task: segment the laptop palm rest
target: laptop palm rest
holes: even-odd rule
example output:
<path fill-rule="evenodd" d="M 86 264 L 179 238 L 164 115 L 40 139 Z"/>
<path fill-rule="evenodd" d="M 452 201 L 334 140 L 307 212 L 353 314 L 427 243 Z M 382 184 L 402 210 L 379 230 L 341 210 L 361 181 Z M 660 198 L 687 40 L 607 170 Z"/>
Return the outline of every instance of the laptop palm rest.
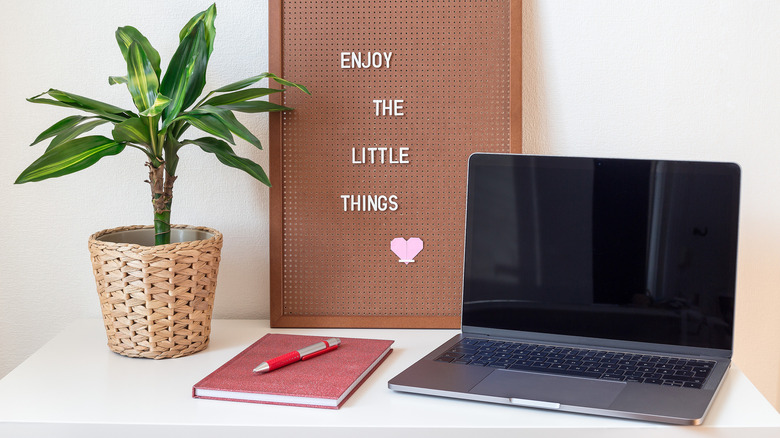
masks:
<path fill-rule="evenodd" d="M 616 382 L 592 380 L 562 376 L 555 376 L 517 371 L 496 370 L 469 391 L 470 393 L 498 397 L 508 397 L 513 404 L 535 407 L 556 408 L 561 405 L 586 406 L 600 408 L 608 408 L 626 387 L 625 382 Z"/>

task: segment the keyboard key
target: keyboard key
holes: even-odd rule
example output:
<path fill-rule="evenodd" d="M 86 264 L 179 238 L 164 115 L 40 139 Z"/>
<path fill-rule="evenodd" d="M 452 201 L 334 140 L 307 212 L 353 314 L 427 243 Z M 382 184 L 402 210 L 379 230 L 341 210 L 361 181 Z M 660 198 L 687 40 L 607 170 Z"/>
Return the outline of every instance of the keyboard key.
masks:
<path fill-rule="evenodd" d="M 568 365 L 560 364 L 553 364 L 549 366 L 549 369 L 558 370 L 568 370 L 569 368 L 569 366 Z"/>
<path fill-rule="evenodd" d="M 602 380 L 617 381 L 621 381 L 625 380 L 625 376 L 609 374 L 604 375 L 599 378 Z"/>

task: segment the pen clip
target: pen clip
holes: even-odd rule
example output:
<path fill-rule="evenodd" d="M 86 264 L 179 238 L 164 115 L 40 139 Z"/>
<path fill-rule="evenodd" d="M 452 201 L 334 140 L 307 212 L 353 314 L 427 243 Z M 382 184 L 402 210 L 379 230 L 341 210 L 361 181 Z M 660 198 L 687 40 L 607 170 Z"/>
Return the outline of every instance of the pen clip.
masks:
<path fill-rule="evenodd" d="M 302 361 L 318 356 L 325 353 L 336 349 L 340 345 L 336 344 L 335 344 L 324 349 L 310 354 L 302 357 L 301 358 Z"/>

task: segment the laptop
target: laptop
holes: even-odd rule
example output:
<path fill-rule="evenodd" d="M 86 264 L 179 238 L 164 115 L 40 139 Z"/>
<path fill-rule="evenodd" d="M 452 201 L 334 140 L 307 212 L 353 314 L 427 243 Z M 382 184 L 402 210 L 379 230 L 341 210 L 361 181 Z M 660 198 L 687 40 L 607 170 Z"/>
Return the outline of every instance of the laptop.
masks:
<path fill-rule="evenodd" d="M 469 157 L 463 284 L 462 332 L 389 381 L 391 390 L 502 404 L 679 424 L 701 424 L 730 365 L 733 339 L 740 170 L 734 163 L 592 158 L 477 153 Z"/>

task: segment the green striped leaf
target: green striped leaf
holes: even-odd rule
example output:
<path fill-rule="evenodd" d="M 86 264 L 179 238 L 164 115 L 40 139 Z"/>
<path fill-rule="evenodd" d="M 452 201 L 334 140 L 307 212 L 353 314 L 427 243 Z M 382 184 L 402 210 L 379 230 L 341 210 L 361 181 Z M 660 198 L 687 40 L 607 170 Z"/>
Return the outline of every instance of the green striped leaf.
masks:
<path fill-rule="evenodd" d="M 204 31 L 203 38 L 205 38 L 206 46 L 205 60 L 202 70 L 195 70 L 190 80 L 190 85 L 187 90 L 183 102 L 182 109 L 188 108 L 196 101 L 203 91 L 206 83 L 205 76 L 208 62 L 213 50 L 216 33 L 215 26 L 215 21 L 217 12 L 215 3 L 204 11 L 192 17 L 188 23 L 182 29 L 179 35 L 180 43 L 197 28 L 199 24 L 203 25 Z"/>
<path fill-rule="evenodd" d="M 200 147 L 204 151 L 215 155 L 219 161 L 226 165 L 243 171 L 247 173 L 264 184 L 270 187 L 271 185 L 269 178 L 261 166 L 251 160 L 236 155 L 230 146 L 223 141 L 213 138 L 206 137 L 201 139 L 191 140 L 185 140 L 182 144 L 194 144 Z"/>
<path fill-rule="evenodd" d="M 261 88 L 252 88 L 254 89 L 249 89 L 232 92 L 213 97 L 204 102 L 205 105 L 221 106 L 222 105 L 245 101 L 256 98 L 284 91 L 279 89 Z"/>
<path fill-rule="evenodd" d="M 182 29 L 179 34 L 180 42 L 194 29 L 198 22 L 203 22 L 205 31 L 204 35 L 208 44 L 208 48 L 207 57 L 209 57 L 213 51 L 213 47 L 216 34 L 215 25 L 215 21 L 217 12 L 215 3 L 210 6 L 210 7 L 192 17 L 189 21 Z"/>
<path fill-rule="evenodd" d="M 69 141 L 94 128 L 103 124 L 108 123 L 108 121 L 101 119 L 95 119 L 72 127 L 59 133 L 50 143 L 46 150 L 50 150 L 60 144 Z"/>
<path fill-rule="evenodd" d="M 234 91 L 245 88 L 263 79 L 268 78 L 272 79 L 282 85 L 295 87 L 309 95 L 311 94 L 305 86 L 288 81 L 274 74 L 268 72 L 239 81 L 235 82 L 219 88 L 213 91 L 216 93 Z"/>
<path fill-rule="evenodd" d="M 140 45 L 150 62 L 158 78 L 159 78 L 161 73 L 160 64 L 160 55 L 149 42 L 147 38 L 140 33 L 137 29 L 131 26 L 125 26 L 117 29 L 115 36 L 120 49 L 125 60 L 127 60 L 130 47 L 134 41 Z"/>
<path fill-rule="evenodd" d="M 144 145 L 151 145 L 150 135 L 148 121 L 142 118 L 131 118 L 121 123 L 116 124 L 112 131 L 112 135 L 115 141 L 120 142 L 126 142 Z"/>
<path fill-rule="evenodd" d="M 239 90 L 250 86 L 268 76 L 271 73 L 263 73 L 263 74 L 244 79 L 224 86 L 217 89 L 213 90 L 213 92 L 227 92 Z"/>
<path fill-rule="evenodd" d="M 122 108 L 106 103 L 71 93 L 52 89 L 48 91 L 48 95 L 61 102 L 79 106 L 83 109 L 90 109 L 110 114 L 123 115 L 131 112 Z"/>
<path fill-rule="evenodd" d="M 124 149 L 125 145 L 102 136 L 88 136 L 65 142 L 47 151 L 38 159 L 22 172 L 15 182 L 17 184 L 44 180 L 50 178 L 66 175 L 87 168 L 106 156 L 119 154 Z"/>
<path fill-rule="evenodd" d="M 161 114 L 166 107 L 170 104 L 170 99 L 162 94 L 158 94 L 152 106 L 146 110 L 140 113 L 141 116 L 151 117 L 155 117 Z"/>
<path fill-rule="evenodd" d="M 169 65 L 160 85 L 160 93 L 170 98 L 171 102 L 163 112 L 163 128 L 167 127 L 179 114 L 182 110 L 186 108 L 193 102 L 189 100 L 188 93 L 190 89 L 202 88 L 205 83 L 205 72 L 208 60 L 207 55 L 208 48 L 204 36 L 204 24 L 200 20 L 188 35 L 182 40 Z"/>
<path fill-rule="evenodd" d="M 78 124 L 82 121 L 90 117 L 84 116 L 69 116 L 59 121 L 41 133 L 33 142 L 30 146 L 32 146 L 46 139 L 53 137 L 66 130 L 69 129 Z"/>
<path fill-rule="evenodd" d="M 131 116 L 132 112 L 106 103 L 63 91 L 54 89 L 49 90 L 26 100 L 30 102 L 73 108 L 92 113 L 111 120 L 120 122 Z M 49 95 L 54 100 L 42 98 L 43 95 Z"/>
<path fill-rule="evenodd" d="M 228 142 L 235 145 L 230 129 L 217 117 L 213 115 L 204 113 L 194 114 L 192 112 L 183 114 L 175 120 L 183 120 L 195 127 L 205 132 L 216 136 L 228 141 Z M 183 132 L 186 127 L 186 126 L 179 132 Z"/>
<path fill-rule="evenodd" d="M 239 122 L 231 111 L 217 107 L 205 105 L 188 113 L 191 114 L 209 114 L 215 117 L 234 134 L 250 143 L 260 149 L 262 149 L 259 139 L 250 132 L 244 125 Z"/>
<path fill-rule="evenodd" d="M 133 42 L 128 49 L 127 58 L 128 79 L 127 84 L 128 89 L 138 110 L 142 112 L 152 107 L 157 98 L 159 83 L 158 76 L 154 71 L 150 62 L 142 48 L 137 42 Z"/>
<path fill-rule="evenodd" d="M 300 90 L 309 95 L 312 95 L 309 91 L 305 86 L 289 81 L 268 72 L 269 77 L 279 84 L 291 87 L 294 87 Z"/>
<path fill-rule="evenodd" d="M 109 85 L 123 84 L 127 83 L 129 77 L 125 76 L 109 76 Z"/>
<path fill-rule="evenodd" d="M 294 109 L 291 108 L 265 101 L 246 101 L 223 105 L 218 106 L 227 110 L 243 112 L 244 113 L 257 113 L 268 112 L 289 111 Z"/>

